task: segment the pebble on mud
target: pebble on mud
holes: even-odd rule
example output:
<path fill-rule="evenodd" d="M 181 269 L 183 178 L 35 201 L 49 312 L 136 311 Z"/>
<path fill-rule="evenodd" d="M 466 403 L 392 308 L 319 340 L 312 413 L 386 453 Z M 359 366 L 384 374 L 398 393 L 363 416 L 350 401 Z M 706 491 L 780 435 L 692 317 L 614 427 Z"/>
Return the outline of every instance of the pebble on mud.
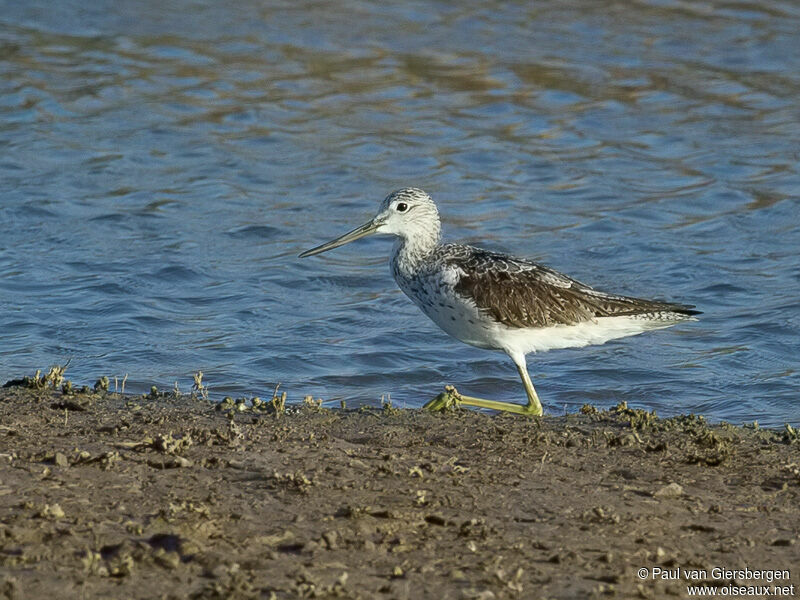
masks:
<path fill-rule="evenodd" d="M 41 518 L 48 519 L 60 519 L 65 517 L 65 513 L 58 503 L 56 503 L 51 505 L 47 504 L 44 505 L 37 515 Z"/>
<path fill-rule="evenodd" d="M 69 467 L 69 461 L 64 454 L 60 452 L 56 452 L 53 461 L 56 466 L 63 467 Z"/>
<path fill-rule="evenodd" d="M 663 498 L 679 497 L 685 494 L 681 485 L 674 482 L 664 486 L 653 493 L 653 496 Z"/>

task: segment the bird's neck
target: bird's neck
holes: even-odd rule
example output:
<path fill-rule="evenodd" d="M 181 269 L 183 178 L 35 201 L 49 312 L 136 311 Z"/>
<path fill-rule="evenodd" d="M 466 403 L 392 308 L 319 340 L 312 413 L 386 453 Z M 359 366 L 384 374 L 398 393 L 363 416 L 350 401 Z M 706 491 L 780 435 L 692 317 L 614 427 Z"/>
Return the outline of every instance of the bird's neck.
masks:
<path fill-rule="evenodd" d="M 440 239 L 440 233 L 438 230 L 427 236 L 399 237 L 395 243 L 392 257 L 392 261 L 395 270 L 406 277 L 412 276 L 417 270 L 426 257 L 432 253 L 439 243 Z"/>

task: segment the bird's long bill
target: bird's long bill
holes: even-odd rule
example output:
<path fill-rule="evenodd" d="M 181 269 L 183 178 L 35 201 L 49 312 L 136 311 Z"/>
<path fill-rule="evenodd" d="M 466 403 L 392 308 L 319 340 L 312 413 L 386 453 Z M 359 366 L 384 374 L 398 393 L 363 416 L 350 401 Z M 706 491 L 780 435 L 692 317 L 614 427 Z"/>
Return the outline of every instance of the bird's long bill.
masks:
<path fill-rule="evenodd" d="M 359 227 L 335 239 L 315 247 L 304 252 L 299 255 L 301 258 L 318 254 L 338 247 L 361 238 L 375 233 L 382 222 L 373 219 Z"/>

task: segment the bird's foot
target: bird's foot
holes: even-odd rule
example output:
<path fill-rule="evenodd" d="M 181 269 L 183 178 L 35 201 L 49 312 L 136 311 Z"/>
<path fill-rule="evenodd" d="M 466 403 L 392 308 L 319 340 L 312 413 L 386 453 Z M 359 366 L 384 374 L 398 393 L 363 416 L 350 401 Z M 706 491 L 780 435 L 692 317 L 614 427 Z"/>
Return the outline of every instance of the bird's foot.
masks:
<path fill-rule="evenodd" d="M 461 396 L 454 386 L 446 385 L 444 391 L 428 402 L 423 407 L 423 409 L 435 412 L 446 412 L 454 410 L 461 405 Z"/>
<path fill-rule="evenodd" d="M 464 406 L 471 406 L 504 412 L 508 412 L 530 417 L 541 416 L 543 412 L 539 401 L 520 404 L 490 400 L 461 395 L 453 386 L 447 385 L 444 391 L 424 405 L 423 408 L 434 412 L 448 412 Z"/>

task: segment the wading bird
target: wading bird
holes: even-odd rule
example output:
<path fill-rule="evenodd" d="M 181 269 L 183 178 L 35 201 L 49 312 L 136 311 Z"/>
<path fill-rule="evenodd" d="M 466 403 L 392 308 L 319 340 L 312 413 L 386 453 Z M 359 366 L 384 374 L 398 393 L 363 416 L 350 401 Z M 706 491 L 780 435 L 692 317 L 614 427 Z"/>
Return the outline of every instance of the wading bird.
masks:
<path fill-rule="evenodd" d="M 516 365 L 527 395 L 527 404 L 520 404 L 463 396 L 451 387 L 425 405 L 427 409 L 442 410 L 456 403 L 528 415 L 542 415 L 542 406 L 527 371 L 525 354 L 553 349 L 584 346 L 674 325 L 694 318 L 693 306 L 629 297 L 601 292 L 545 266 L 523 259 L 466 245 L 441 243 L 441 228 L 438 210 L 430 196 L 418 188 L 403 188 L 392 193 L 384 199 L 376 216 L 363 225 L 335 239 L 299 254 L 304 257 L 324 252 L 372 234 L 389 234 L 397 237 L 390 260 L 391 271 L 400 289 L 432 320 L 444 331 L 462 342 L 481 348 L 504 351 Z"/>

